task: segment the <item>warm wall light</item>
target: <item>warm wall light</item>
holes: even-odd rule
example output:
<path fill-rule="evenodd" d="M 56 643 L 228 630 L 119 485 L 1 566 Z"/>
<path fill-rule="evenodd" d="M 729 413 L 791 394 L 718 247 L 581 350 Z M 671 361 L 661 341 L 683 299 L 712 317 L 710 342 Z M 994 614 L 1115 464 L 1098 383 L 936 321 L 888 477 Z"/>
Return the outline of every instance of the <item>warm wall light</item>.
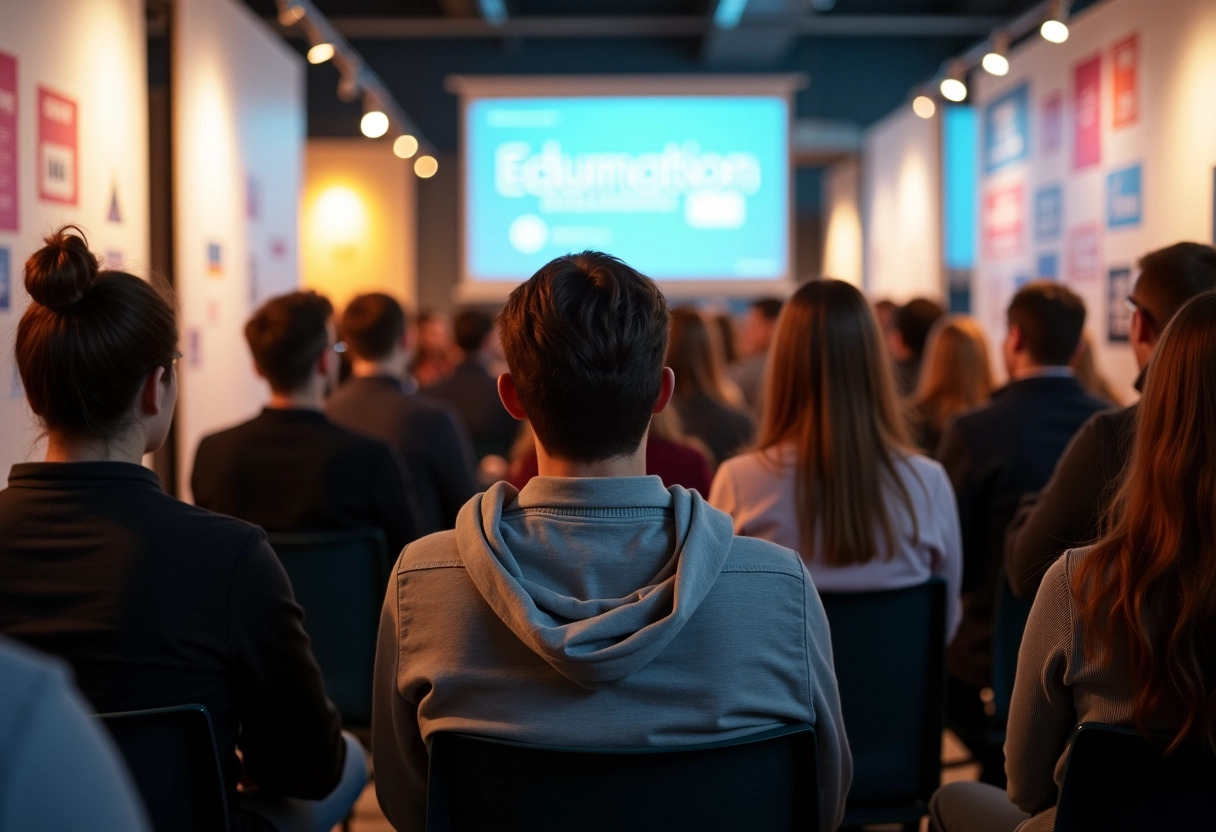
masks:
<path fill-rule="evenodd" d="M 964 82 L 958 78 L 950 77 L 942 81 L 940 87 L 941 94 L 948 100 L 956 103 L 964 101 L 967 97 L 968 91 Z"/>
<path fill-rule="evenodd" d="M 1069 34 L 1067 19 L 1069 11 L 1069 3 L 1065 0 L 1051 0 L 1046 18 L 1040 28 L 1040 34 L 1047 41 L 1058 44 L 1067 41 Z"/>
<path fill-rule="evenodd" d="M 312 237 L 320 237 L 314 241 L 333 246 L 347 246 L 356 244 L 365 236 L 369 227 L 368 213 L 364 200 L 354 188 L 344 184 L 333 184 L 323 190 L 319 195 L 313 207 Z"/>
<path fill-rule="evenodd" d="M 335 51 L 333 44 L 323 42 L 315 45 L 310 48 L 307 54 L 307 59 L 310 64 L 321 64 L 333 58 Z"/>
<path fill-rule="evenodd" d="M 414 136 L 407 134 L 403 134 L 394 141 L 393 148 L 393 152 L 398 158 L 405 159 L 411 158 L 419 150 L 419 142 Z"/>
<path fill-rule="evenodd" d="M 1009 38 L 1007 34 L 999 33 L 992 36 L 992 48 L 983 56 L 982 65 L 985 71 L 994 76 L 1004 76 L 1009 72 L 1010 66 L 1008 58 Z"/>
<path fill-rule="evenodd" d="M 387 133 L 389 126 L 389 120 L 387 116 L 384 112 L 377 110 L 370 110 L 362 117 L 360 126 L 363 134 L 369 138 L 378 138 L 383 136 Z"/>
<path fill-rule="evenodd" d="M 936 105 L 931 97 L 922 94 L 917 96 L 913 101 L 912 105 L 915 114 L 923 119 L 929 119 L 933 118 L 936 112 Z"/>
<path fill-rule="evenodd" d="M 414 164 L 414 170 L 417 176 L 424 179 L 432 177 L 437 173 L 438 167 L 438 162 L 434 157 L 427 155 L 419 157 Z"/>

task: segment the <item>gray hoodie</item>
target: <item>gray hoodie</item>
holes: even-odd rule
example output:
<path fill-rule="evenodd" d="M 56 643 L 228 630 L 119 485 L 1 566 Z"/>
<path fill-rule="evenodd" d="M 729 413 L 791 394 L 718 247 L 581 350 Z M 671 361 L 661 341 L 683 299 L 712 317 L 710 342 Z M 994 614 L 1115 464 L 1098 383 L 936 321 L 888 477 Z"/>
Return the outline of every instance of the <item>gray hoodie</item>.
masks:
<path fill-rule="evenodd" d="M 432 535 L 406 547 L 399 560 L 384 605 L 377 656 L 373 740 L 378 798 L 397 830 L 423 830 L 425 825 L 426 742 L 434 731 L 461 731 L 540 743 L 570 745 L 679 745 L 741 736 L 783 723 L 802 721 L 816 726 L 822 829 L 837 828 L 852 772 L 834 675 L 827 622 L 811 580 L 796 553 L 769 543 L 733 536 L 731 518 L 683 487 L 664 489 L 658 477 L 583 479 L 536 477 L 520 492 L 501 482 L 463 506 L 455 530 Z"/>

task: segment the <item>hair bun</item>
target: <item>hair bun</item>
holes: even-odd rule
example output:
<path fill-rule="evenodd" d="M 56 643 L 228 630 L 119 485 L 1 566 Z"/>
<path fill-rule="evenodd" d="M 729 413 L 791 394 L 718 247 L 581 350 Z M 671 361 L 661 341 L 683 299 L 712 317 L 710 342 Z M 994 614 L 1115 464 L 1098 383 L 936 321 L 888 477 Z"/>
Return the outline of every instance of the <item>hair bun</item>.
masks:
<path fill-rule="evenodd" d="M 98 275 L 100 268 L 98 259 L 90 252 L 82 231 L 74 225 L 63 227 L 44 239 L 45 246 L 30 256 L 25 265 L 25 288 L 34 301 L 49 308 L 61 308 L 72 305 L 83 298 Z"/>

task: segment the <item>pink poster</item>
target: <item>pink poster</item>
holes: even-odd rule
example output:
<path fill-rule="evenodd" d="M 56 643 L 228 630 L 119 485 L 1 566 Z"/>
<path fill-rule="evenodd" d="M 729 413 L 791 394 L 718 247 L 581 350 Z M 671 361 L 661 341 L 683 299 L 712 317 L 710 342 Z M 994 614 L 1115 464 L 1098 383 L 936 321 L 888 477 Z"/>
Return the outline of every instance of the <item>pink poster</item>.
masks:
<path fill-rule="evenodd" d="M 1041 151 L 1044 156 L 1048 156 L 1058 152 L 1062 144 L 1063 134 L 1063 94 L 1059 90 L 1043 99 L 1041 106 L 1041 128 L 1040 141 Z"/>
<path fill-rule="evenodd" d="M 18 230 L 17 104 L 17 62 L 15 57 L 0 52 L 0 230 Z"/>
<path fill-rule="evenodd" d="M 1003 259 L 1018 255 L 1022 251 L 1025 234 L 1025 189 L 1023 183 L 1018 182 L 1013 184 L 989 189 L 984 193 L 983 212 L 983 244 L 985 257 L 989 259 Z"/>
<path fill-rule="evenodd" d="M 39 198 L 45 201 L 76 205 L 78 201 L 79 166 L 78 161 L 77 105 L 74 101 L 40 86 L 38 92 L 38 132 Z"/>
<path fill-rule="evenodd" d="M 1073 227 L 1069 232 L 1067 249 L 1068 277 L 1071 281 L 1084 282 L 1095 280 L 1100 276 L 1101 259 L 1099 229 L 1096 223 Z"/>
<path fill-rule="evenodd" d="M 1097 55 L 1074 66 L 1074 96 L 1075 118 L 1074 153 L 1074 168 L 1078 170 L 1101 162 L 1101 141 L 1100 137 L 1101 123 L 1101 56 Z"/>
<path fill-rule="evenodd" d="M 1138 68 L 1139 64 L 1139 41 L 1138 34 L 1134 34 L 1129 37 L 1114 44 L 1112 48 L 1113 78 L 1113 127 L 1117 129 L 1135 124 L 1138 120 L 1139 108 Z"/>

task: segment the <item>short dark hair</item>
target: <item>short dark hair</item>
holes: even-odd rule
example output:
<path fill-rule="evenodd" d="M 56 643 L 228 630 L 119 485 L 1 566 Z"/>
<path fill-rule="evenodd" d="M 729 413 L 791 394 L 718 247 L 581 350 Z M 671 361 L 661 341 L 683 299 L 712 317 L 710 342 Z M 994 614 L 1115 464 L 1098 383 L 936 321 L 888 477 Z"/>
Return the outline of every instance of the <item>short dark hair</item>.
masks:
<path fill-rule="evenodd" d="M 377 361 L 387 357 L 405 333 L 407 325 L 407 316 L 400 303 L 392 297 L 383 293 L 369 293 L 357 296 L 347 305 L 341 320 L 341 333 L 352 353 L 358 358 L 369 361 Z"/>
<path fill-rule="evenodd" d="M 46 429 L 84 438 L 110 439 L 125 429 L 133 402 L 149 372 L 160 365 L 171 373 L 180 334 L 170 292 L 163 283 L 155 285 L 125 272 L 101 269 L 80 228 L 66 225 L 44 239 L 45 246 L 27 258 L 24 273 L 25 287 L 33 301 L 20 319 L 15 342 L 15 358 L 30 406 Z"/>
<path fill-rule="evenodd" d="M 554 259 L 513 291 L 499 317 L 502 345 L 521 402 L 527 412 L 538 440 L 549 453 L 569 460 L 591 462 L 636 452 L 646 430 L 661 388 L 662 369 L 667 347 L 670 315 L 666 301 L 654 282 L 613 256 L 592 250 Z"/>
<path fill-rule="evenodd" d="M 453 322 L 453 336 L 458 346 L 466 353 L 473 353 L 481 349 L 486 339 L 494 329 L 494 320 L 492 316 L 484 312 L 473 309 L 465 309 L 458 313 Z"/>
<path fill-rule="evenodd" d="M 763 317 L 770 321 L 775 321 L 779 316 L 783 306 L 783 301 L 777 298 L 771 297 L 756 299 L 750 303 L 749 308 L 753 309 L 760 313 Z"/>
<path fill-rule="evenodd" d="M 1181 242 L 1143 255 L 1139 262 L 1140 273 L 1132 290 L 1135 300 L 1152 331 L 1159 335 L 1177 310 L 1189 299 L 1208 290 L 1216 288 L 1216 247 L 1192 242 Z"/>
<path fill-rule="evenodd" d="M 1022 334 L 1027 352 L 1035 363 L 1046 366 L 1061 366 L 1069 364 L 1080 341 L 1086 316 L 1086 309 L 1081 298 L 1065 286 L 1056 282 L 1044 280 L 1028 283 L 1014 295 L 1006 312 L 1009 326 L 1017 326 Z"/>
<path fill-rule="evenodd" d="M 270 299 L 257 310 L 245 326 L 245 335 L 258 370 L 267 380 L 274 391 L 284 393 L 298 390 L 307 382 L 319 358 L 328 345 L 327 325 L 334 312 L 329 299 L 312 291 L 298 291 Z"/>
<path fill-rule="evenodd" d="M 916 298 L 895 309 L 893 323 L 905 345 L 918 359 L 923 353 L 928 334 L 934 325 L 946 312 L 941 305 L 927 298 Z"/>

